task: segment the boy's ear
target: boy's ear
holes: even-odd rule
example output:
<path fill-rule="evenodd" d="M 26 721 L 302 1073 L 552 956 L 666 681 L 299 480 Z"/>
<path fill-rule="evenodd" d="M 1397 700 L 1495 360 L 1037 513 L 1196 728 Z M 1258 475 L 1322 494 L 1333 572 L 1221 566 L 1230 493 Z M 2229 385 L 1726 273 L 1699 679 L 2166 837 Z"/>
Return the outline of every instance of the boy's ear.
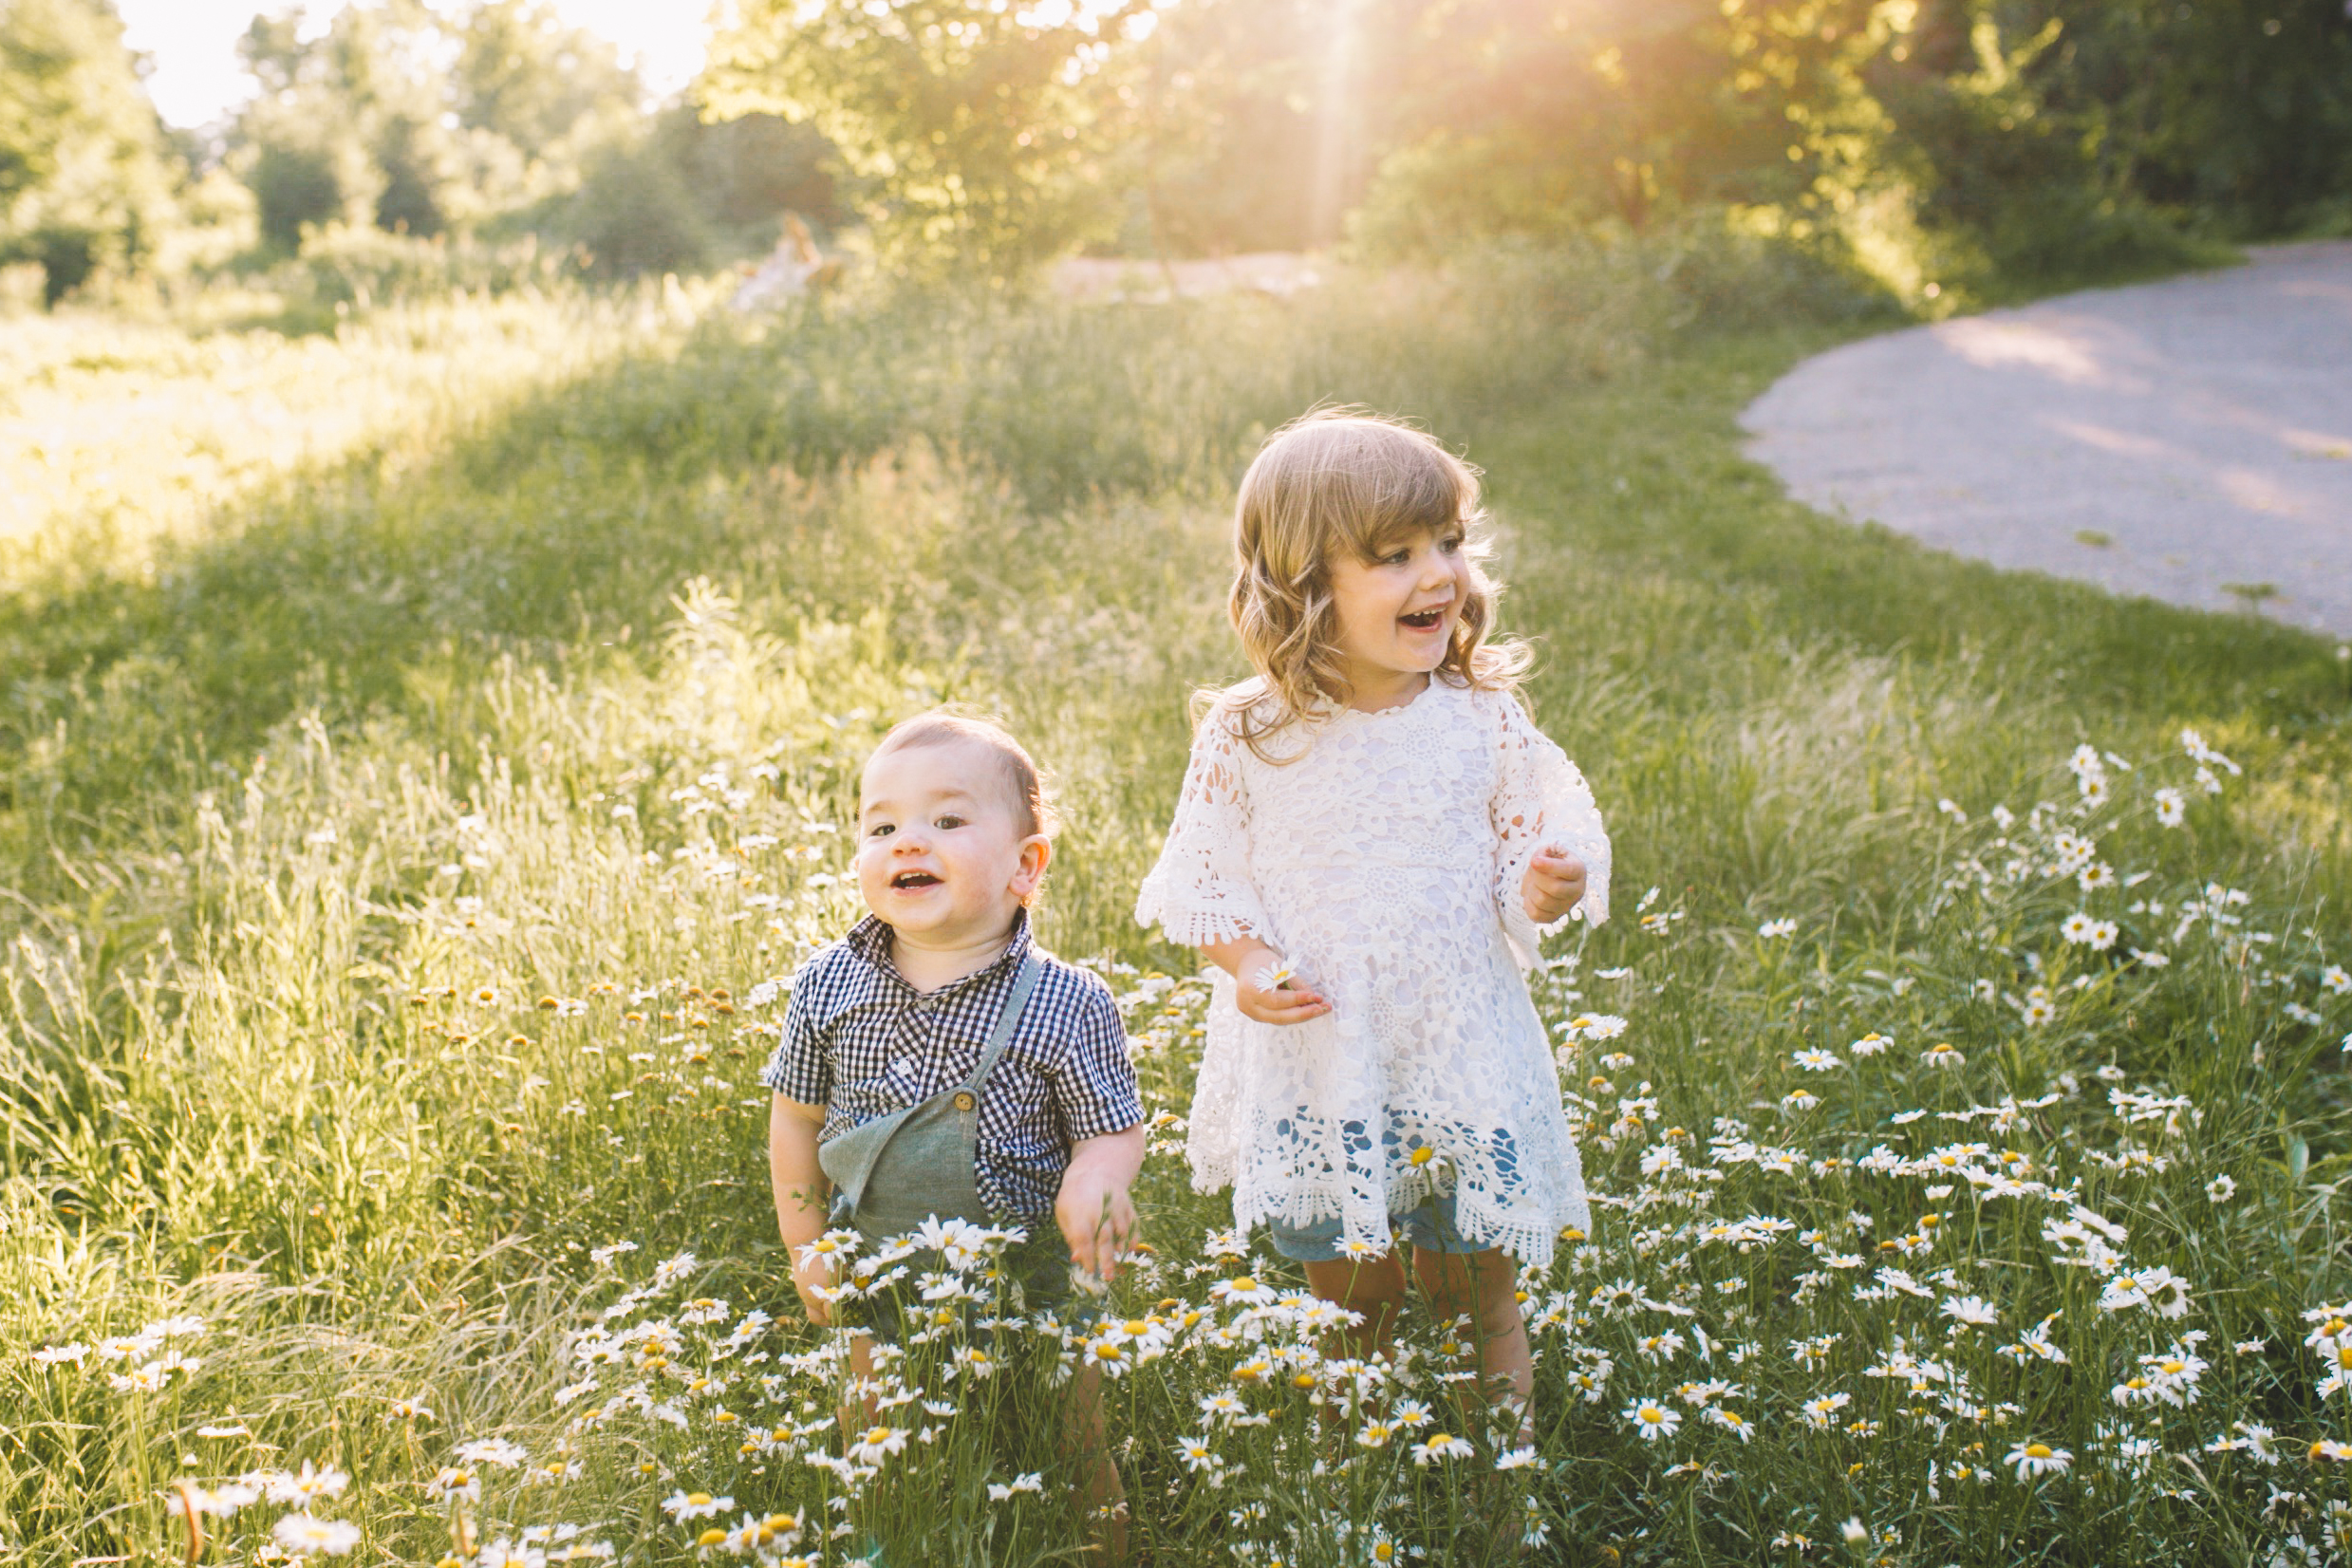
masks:
<path fill-rule="evenodd" d="M 1019 850 L 1019 861 L 1009 887 L 1024 907 L 1031 905 L 1041 889 L 1053 852 L 1052 841 L 1041 834 L 1033 834 L 1022 841 Z"/>

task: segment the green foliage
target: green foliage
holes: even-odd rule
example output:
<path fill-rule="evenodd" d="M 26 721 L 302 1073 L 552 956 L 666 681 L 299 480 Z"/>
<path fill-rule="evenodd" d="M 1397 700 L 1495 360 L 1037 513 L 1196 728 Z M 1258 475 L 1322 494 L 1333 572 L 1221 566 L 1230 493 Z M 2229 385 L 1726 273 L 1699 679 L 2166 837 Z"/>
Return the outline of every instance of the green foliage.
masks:
<path fill-rule="evenodd" d="M 592 163 L 579 191 L 571 198 L 563 221 L 564 230 L 591 254 L 595 270 L 606 275 L 625 277 L 698 270 L 709 260 L 713 238 L 700 212 L 664 159 L 611 148 Z"/>
<path fill-rule="evenodd" d="M 1133 252 L 1193 255 L 1316 247 L 1337 238 L 1337 218 L 1363 192 L 1367 145 L 1353 118 L 1329 114 L 1333 8 L 1319 0 L 1264 0 L 1249 6 L 1211 1 L 1165 9 L 1123 86 L 1134 93 L 1132 141 L 1142 232 L 1123 235 Z"/>
<path fill-rule="evenodd" d="M 593 32 L 565 27 L 559 12 L 544 0 L 480 0 L 457 24 L 457 59 L 452 74 L 456 112 L 463 127 L 488 133 L 533 155 L 561 143 L 586 120 L 607 119 L 633 103 L 638 88 L 611 44 Z"/>
<path fill-rule="evenodd" d="M 2159 209 L 2132 140 L 2129 118 L 2119 119 L 2103 88 L 2085 98 L 2090 59 L 2119 35 L 2081 36 L 2100 15 L 2037 14 L 2017 7 L 1984 4 L 1933 9 L 1915 30 L 1907 59 L 1880 61 L 1875 70 L 1887 109 L 1902 128 L 1889 151 L 1914 176 L 1915 214 L 1941 249 L 1935 271 L 1981 294 L 2077 281 L 2113 280 L 2223 259 Z M 2204 209 L 2219 217 L 2229 203 L 2212 202 Z M 2153 74 L 2136 64 L 2123 67 L 2144 78 Z"/>
<path fill-rule="evenodd" d="M 1633 229 L 1694 202 L 1765 201 L 1794 196 L 1803 180 L 1783 157 L 1788 106 L 1817 102 L 1822 71 L 1836 67 L 1868 5 L 1804 6 L 1823 14 L 1816 30 L 1790 28 L 1781 13 L 1798 7 L 1721 7 L 1693 0 L 1569 9 L 1529 0 L 1481 0 L 1439 13 L 1423 7 L 1400 7 L 1385 38 L 1380 81 L 1391 108 L 1387 140 L 1393 148 L 1373 210 L 1417 210 L 1435 233 L 1396 233 L 1393 242 L 1428 244 L 1449 233 L 1561 233 L 1608 218 Z"/>
<path fill-rule="evenodd" d="M 577 184 L 590 150 L 628 131 L 636 119 L 637 83 L 616 61 L 612 47 L 590 33 L 564 27 L 545 0 L 487 0 L 448 17 L 415 0 L 344 8 L 320 37 L 305 41 L 293 14 L 255 17 L 240 47 L 246 64 L 265 90 L 239 115 L 228 157 L 256 193 L 264 239 L 282 255 L 295 252 L 308 224 L 359 223 L 423 237 L 475 229 L 500 214 L 556 197 Z"/>
<path fill-rule="evenodd" d="M 796 213 L 809 222 L 830 229 L 849 219 L 836 192 L 833 150 L 815 128 L 766 114 L 748 114 L 718 121 L 706 121 L 693 106 L 681 104 L 658 116 L 652 140 L 678 180 L 690 194 L 703 218 L 720 233 L 747 236 L 762 247 L 773 243 L 782 213 Z"/>
<path fill-rule="evenodd" d="M 1107 66 L 1129 18 L 1148 8 L 1136 0 L 1082 19 L 1048 25 L 1021 8 L 981 0 L 905 0 L 883 6 L 856 0 L 753 0 L 717 42 L 702 94 L 708 112 L 719 117 L 767 110 L 820 129 L 862 185 L 854 196 L 887 265 L 908 275 L 1003 283 L 1115 225 L 1119 181 L 1112 164 L 1123 140 L 1122 97 Z"/>
<path fill-rule="evenodd" d="M 643 114 L 638 83 L 595 34 L 565 26 L 548 0 L 486 0 L 446 15 L 414 3 L 344 9 L 323 36 L 305 42 L 291 16 L 257 17 L 243 43 L 245 62 L 266 89 L 239 120 L 229 159 L 256 195 L 263 238 L 278 256 L 308 255 L 308 228 L 367 226 L 410 236 L 488 242 L 493 251 L 529 233 L 584 252 L 596 273 L 609 278 L 703 269 L 719 257 L 773 245 L 783 212 L 798 211 L 822 226 L 840 221 L 823 137 L 762 114 L 722 125 L 704 125 L 690 106 Z"/>
<path fill-rule="evenodd" d="M 1281 82 L 1308 122 L 1339 117 L 1378 157 L 1368 185 L 1343 177 L 1355 238 L 1373 255 L 1428 257 L 1498 233 L 1558 238 L 1603 222 L 1637 229 L 1694 208 L 1727 205 L 1769 215 L 1792 237 L 1835 233 L 1866 253 L 1907 245 L 1916 253 L 1885 270 L 1909 291 L 1936 279 L 1978 293 L 2143 271 L 2215 257 L 2197 234 L 2258 235 L 2321 220 L 2352 171 L 2352 23 L 2326 2 L 2108 5 L 2054 0 L 1784 0 L 1562 5 L 1556 0 L 1391 0 L 1324 12 L 1321 30 L 1266 29 L 1243 71 L 1213 25 L 1221 10 L 1252 19 L 1258 8 L 1211 4 L 1152 38 L 1154 82 L 1215 68 L 1235 80 L 1197 95 L 1203 107 L 1252 104 L 1260 81 Z M 1215 115 L 1194 114 L 1193 167 L 1222 167 Z M 1297 202 L 1312 201 L 1314 173 L 1275 159 Z M 1344 51 L 1361 57 L 1360 82 L 1327 68 Z"/>
<path fill-rule="evenodd" d="M 583 250 L 598 276 L 618 277 L 701 269 L 721 255 L 765 252 L 775 244 L 784 213 L 795 213 L 820 228 L 832 229 L 849 216 L 837 199 L 831 147 L 813 129 L 761 113 L 718 122 L 705 121 L 692 105 L 681 104 L 660 113 L 644 131 L 610 142 L 591 157 L 580 189 L 522 216 L 532 225 Z"/>
<path fill-rule="evenodd" d="M 329 225 L 345 219 L 352 204 L 345 197 L 346 159 L 337 156 L 344 149 L 272 140 L 257 145 L 244 176 L 255 197 L 261 237 L 278 251 L 290 254 L 299 248 L 305 228 Z"/>
<path fill-rule="evenodd" d="M 2229 233 L 2262 236 L 2290 231 L 2315 207 L 2343 196 L 2352 159 L 2352 16 L 2332 0 L 2200 0 L 2194 5 L 2138 0 L 2117 4 L 2048 0 L 2032 8 L 1983 8 L 2014 37 L 2052 20 L 2061 25 L 2060 44 L 2032 69 L 2041 101 L 2080 140 L 2103 179 L 2165 210 L 2212 222 Z"/>
<path fill-rule="evenodd" d="M 169 215 L 175 179 L 159 123 L 139 84 L 118 17 L 103 0 L 9 0 L 0 9 L 0 262 L 29 259 L 43 267 L 45 300 L 53 305 L 103 269 L 129 271 L 144 261 Z"/>

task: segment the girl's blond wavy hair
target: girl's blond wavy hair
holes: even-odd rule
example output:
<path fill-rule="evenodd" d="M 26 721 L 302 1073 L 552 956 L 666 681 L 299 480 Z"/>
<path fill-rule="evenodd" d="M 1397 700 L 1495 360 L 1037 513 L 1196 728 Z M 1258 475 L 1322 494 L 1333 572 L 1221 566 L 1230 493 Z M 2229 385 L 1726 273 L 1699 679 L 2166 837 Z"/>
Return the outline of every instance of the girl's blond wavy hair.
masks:
<path fill-rule="evenodd" d="M 1418 533 L 1462 526 L 1471 588 L 1437 677 L 1459 686 L 1514 692 L 1529 668 L 1532 651 L 1518 640 L 1487 643 L 1500 588 L 1482 569 L 1489 550 L 1477 470 L 1422 431 L 1356 407 L 1315 410 L 1270 435 L 1241 479 L 1233 530 L 1238 567 L 1228 602 L 1229 616 L 1264 689 L 1234 706 L 1235 734 L 1262 760 L 1277 761 L 1267 744 L 1324 702 L 1346 703 L 1352 694 L 1341 668 L 1330 565 L 1344 551 L 1368 564 Z"/>

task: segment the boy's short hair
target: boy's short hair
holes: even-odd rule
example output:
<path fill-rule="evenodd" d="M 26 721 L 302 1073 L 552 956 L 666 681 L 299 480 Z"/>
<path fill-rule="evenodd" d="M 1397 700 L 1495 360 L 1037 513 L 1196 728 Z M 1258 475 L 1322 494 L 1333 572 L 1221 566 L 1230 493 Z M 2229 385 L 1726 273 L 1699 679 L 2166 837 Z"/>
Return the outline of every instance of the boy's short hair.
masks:
<path fill-rule="evenodd" d="M 972 740 L 987 748 L 994 756 L 1003 797 L 1017 818 L 1027 822 L 1027 833 L 1054 836 L 1060 823 L 1046 777 L 1023 746 L 1000 724 L 983 715 L 945 705 L 900 722 L 887 733 L 868 758 L 868 765 L 890 752 Z"/>

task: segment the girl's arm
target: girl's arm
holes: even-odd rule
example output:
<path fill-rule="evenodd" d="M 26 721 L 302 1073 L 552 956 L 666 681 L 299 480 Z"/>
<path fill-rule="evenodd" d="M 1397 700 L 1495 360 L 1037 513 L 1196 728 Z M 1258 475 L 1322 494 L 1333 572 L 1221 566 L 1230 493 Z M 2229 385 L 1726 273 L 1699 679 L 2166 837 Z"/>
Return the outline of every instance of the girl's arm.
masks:
<path fill-rule="evenodd" d="M 1202 719 L 1195 737 L 1184 784 L 1158 860 L 1139 889 L 1136 917 L 1140 924 L 1161 926 L 1168 941 L 1210 952 L 1239 943 L 1262 943 L 1271 931 L 1254 883 L 1251 862 L 1252 816 L 1247 779 L 1249 754 L 1233 734 L 1231 700 L 1223 700 Z"/>
<path fill-rule="evenodd" d="M 1137 910 L 1139 923 L 1160 924 L 1170 941 L 1198 948 L 1206 960 L 1236 978 L 1238 1003 L 1244 1016 L 1268 1024 L 1298 1023 L 1330 1011 L 1327 1003 L 1310 988 L 1258 984 L 1261 972 L 1281 969 L 1281 956 L 1265 939 L 1270 930 L 1250 874 L 1251 818 L 1246 748 L 1234 735 L 1236 699 L 1228 696 L 1206 715 L 1197 730 L 1183 792 L 1157 865 L 1142 886 Z"/>
<path fill-rule="evenodd" d="M 1538 960 L 1541 938 L 1577 913 L 1596 926 L 1607 919 L 1612 847 L 1589 787 L 1574 764 L 1511 697 L 1484 693 L 1499 729 L 1499 775 L 1489 812 L 1497 841 L 1495 895 L 1506 936 L 1522 968 Z"/>
<path fill-rule="evenodd" d="M 780 1236 L 791 1253 L 793 1282 L 812 1325 L 825 1326 L 831 1322 L 830 1303 L 823 1293 L 831 1285 L 831 1266 L 823 1257 L 802 1250 L 824 1233 L 830 1189 L 818 1160 L 818 1139 L 826 1117 L 826 1107 L 796 1101 L 778 1092 L 772 1101 L 769 1149 L 772 1182 Z"/>

